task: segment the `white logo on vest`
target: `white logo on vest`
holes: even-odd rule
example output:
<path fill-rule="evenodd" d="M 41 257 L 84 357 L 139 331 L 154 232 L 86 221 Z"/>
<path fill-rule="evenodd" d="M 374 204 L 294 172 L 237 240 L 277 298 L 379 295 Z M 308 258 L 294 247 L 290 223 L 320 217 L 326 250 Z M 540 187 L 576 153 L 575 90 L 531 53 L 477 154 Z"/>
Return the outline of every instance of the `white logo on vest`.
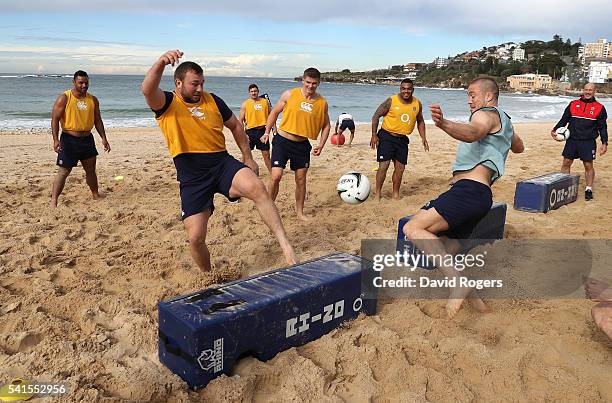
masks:
<path fill-rule="evenodd" d="M 300 107 L 300 109 L 306 112 L 311 113 L 313 108 L 313 104 L 311 104 L 307 102 L 301 102 Z"/>
<path fill-rule="evenodd" d="M 192 116 L 197 118 L 201 120 L 203 120 L 205 119 L 205 115 L 204 114 L 201 110 L 201 107 L 197 106 L 199 107 L 194 107 L 188 108 L 188 109 Z"/>
<path fill-rule="evenodd" d="M 87 110 L 88 108 L 87 103 L 83 101 L 77 101 L 76 105 L 78 110 Z"/>

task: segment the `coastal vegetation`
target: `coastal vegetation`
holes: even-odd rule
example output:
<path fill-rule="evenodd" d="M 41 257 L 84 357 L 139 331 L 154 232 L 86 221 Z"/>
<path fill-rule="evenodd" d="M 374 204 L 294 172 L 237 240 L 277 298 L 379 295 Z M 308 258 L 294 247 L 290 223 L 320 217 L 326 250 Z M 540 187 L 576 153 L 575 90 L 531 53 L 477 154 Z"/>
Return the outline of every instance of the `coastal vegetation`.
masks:
<path fill-rule="evenodd" d="M 412 63 L 395 65 L 369 71 L 356 72 L 345 69 L 339 71 L 322 73 L 322 81 L 380 84 L 396 84 L 406 77 L 411 77 L 417 86 L 452 88 L 465 88 L 471 80 L 480 75 L 488 75 L 494 77 L 499 83 L 502 90 L 508 90 L 506 79 L 511 75 L 531 73 L 548 74 L 555 80 L 563 79 L 570 82 L 570 88 L 581 88 L 585 81 L 582 74 L 582 67 L 578 54 L 581 42 L 572 43 L 569 38 L 564 40 L 560 35 L 554 35 L 552 41 L 531 40 L 518 44 L 508 43 L 463 53 L 444 59 L 442 63 Z M 511 55 L 516 46 L 524 50 L 524 59 L 515 61 Z M 608 92 L 603 87 L 602 92 Z M 546 92 L 555 92 L 554 89 Z"/>

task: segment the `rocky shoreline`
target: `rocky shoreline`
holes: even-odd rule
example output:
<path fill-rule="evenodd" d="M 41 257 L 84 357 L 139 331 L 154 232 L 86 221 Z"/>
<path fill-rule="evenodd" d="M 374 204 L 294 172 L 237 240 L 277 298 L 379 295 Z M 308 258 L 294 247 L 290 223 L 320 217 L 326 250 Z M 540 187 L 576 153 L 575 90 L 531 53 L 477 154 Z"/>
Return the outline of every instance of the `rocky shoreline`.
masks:
<path fill-rule="evenodd" d="M 342 78 L 334 76 L 328 76 L 323 73 L 322 78 L 322 82 L 359 84 L 366 85 L 380 85 L 399 86 L 403 79 L 392 79 L 373 77 L 375 78 L 360 78 L 350 77 Z M 500 85 L 500 93 L 517 94 L 527 94 L 551 96 L 574 96 L 578 97 L 582 95 L 582 90 L 567 90 L 553 89 L 547 90 L 543 89 L 533 92 L 523 92 Z M 441 89 L 466 89 L 468 88 L 457 81 L 450 80 L 450 82 L 432 83 L 424 84 L 415 79 L 415 86 L 420 88 Z M 597 92 L 596 97 L 601 98 L 612 98 L 612 94 Z M 301 81 L 301 77 L 296 77 L 294 81 Z"/>

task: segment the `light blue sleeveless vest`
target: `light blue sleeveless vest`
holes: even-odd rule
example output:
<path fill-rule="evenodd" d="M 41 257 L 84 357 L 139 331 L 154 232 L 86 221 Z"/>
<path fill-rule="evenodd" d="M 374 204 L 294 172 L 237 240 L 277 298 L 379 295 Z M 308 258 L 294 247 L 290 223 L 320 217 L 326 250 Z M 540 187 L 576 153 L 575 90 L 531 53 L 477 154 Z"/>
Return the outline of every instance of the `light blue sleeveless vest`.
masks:
<path fill-rule="evenodd" d="M 455 164 L 453 166 L 453 172 L 470 170 L 480 164 L 485 166 L 493 171 L 491 182 L 492 183 L 504 174 L 505 161 L 511 146 L 512 138 L 514 132 L 510 117 L 502 110 L 496 107 L 483 107 L 474 112 L 481 110 L 490 111 L 494 110 L 499 114 L 501 125 L 501 129 L 495 133 L 490 133 L 482 139 L 473 143 L 460 142 L 457 148 Z"/>

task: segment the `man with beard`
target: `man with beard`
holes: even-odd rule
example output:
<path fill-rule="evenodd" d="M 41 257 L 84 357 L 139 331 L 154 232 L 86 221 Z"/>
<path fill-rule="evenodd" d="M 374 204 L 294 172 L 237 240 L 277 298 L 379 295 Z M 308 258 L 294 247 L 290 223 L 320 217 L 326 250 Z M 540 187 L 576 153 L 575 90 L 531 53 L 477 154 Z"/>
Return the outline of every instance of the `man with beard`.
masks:
<path fill-rule="evenodd" d="M 213 198 L 215 193 L 220 193 L 232 201 L 244 197 L 253 200 L 262 218 L 279 241 L 287 263 L 293 264 L 298 261 L 288 240 L 278 212 L 263 183 L 257 177 L 258 167 L 253 159 L 246 134 L 242 125 L 223 100 L 215 95 L 204 91 L 203 69 L 195 62 L 183 62 L 176 69 L 174 75 L 175 88 L 173 92 L 162 91 L 159 86 L 165 67 L 170 64 L 174 66 L 184 54 L 179 50 L 170 50 L 162 55 L 153 65 L 145 77 L 141 89 L 148 105 L 155 112 L 156 120 L 162 130 L 177 171 L 177 179 L 180 183 L 182 218 L 189 240 L 192 257 L 201 270 L 206 272 L 211 270 L 210 256 L 206 243 L 208 221 L 214 210 Z M 226 149 L 223 125 L 230 130 L 243 156 L 243 163 L 231 156 Z"/>

